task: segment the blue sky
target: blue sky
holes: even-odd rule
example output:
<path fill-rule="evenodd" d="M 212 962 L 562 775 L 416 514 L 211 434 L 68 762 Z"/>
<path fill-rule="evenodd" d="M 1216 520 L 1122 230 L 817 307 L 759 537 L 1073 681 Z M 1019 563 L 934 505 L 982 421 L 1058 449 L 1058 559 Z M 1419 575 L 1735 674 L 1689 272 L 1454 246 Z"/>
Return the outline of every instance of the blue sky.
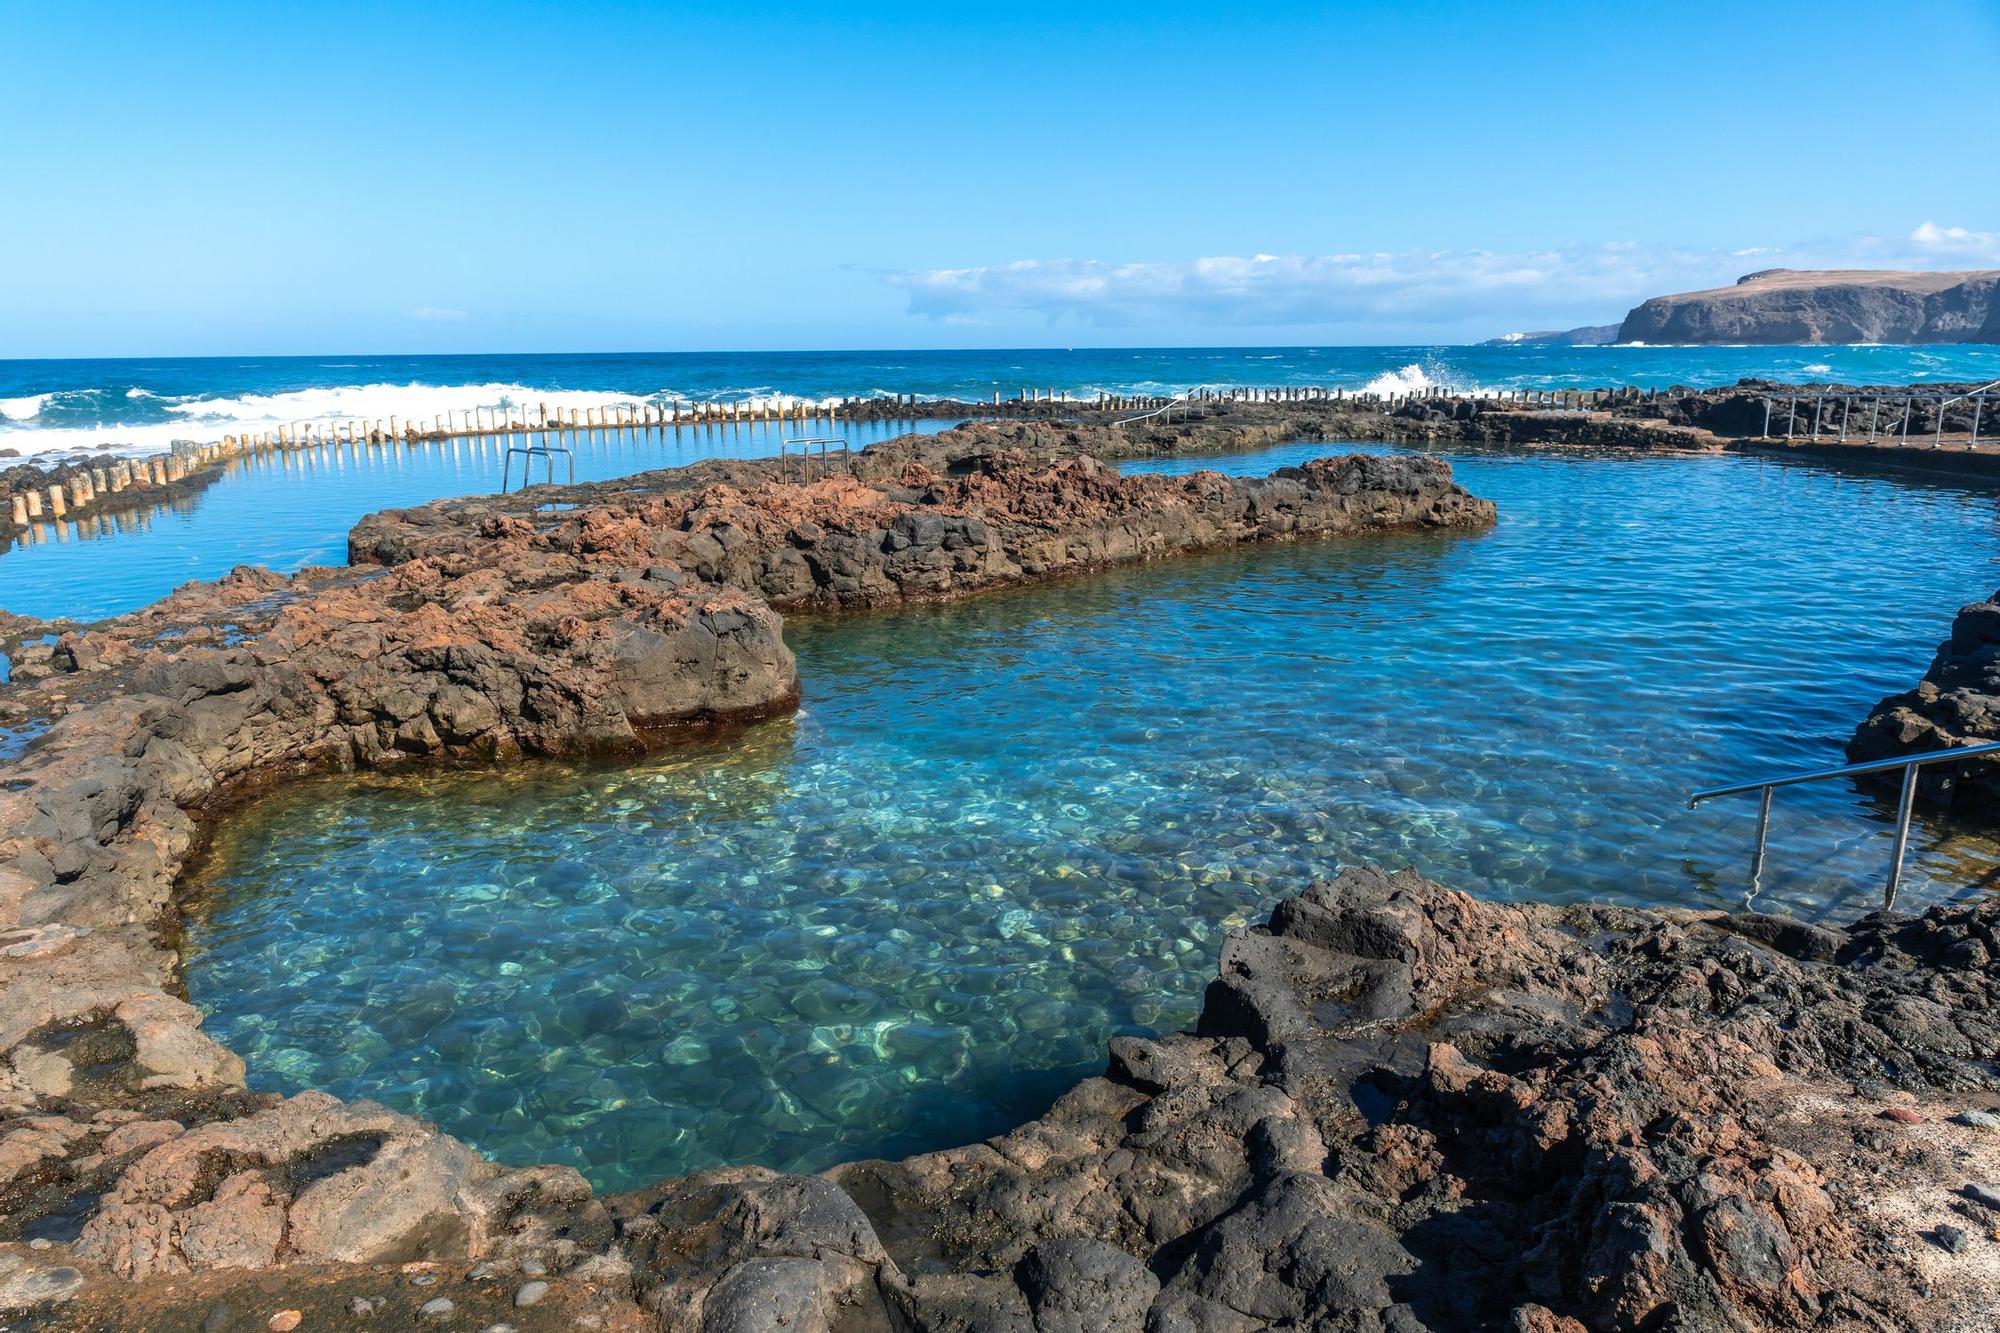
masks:
<path fill-rule="evenodd" d="M 1618 318 L 1634 300 L 1779 264 L 1999 267 L 2000 5 L 1984 3 L 1584 4 L 1052 5 L 679 6 L 654 4 L 42 5 L 0 0 L 0 125 L 10 176 L 0 191 L 0 356 L 731 348 L 1431 342 Z"/>

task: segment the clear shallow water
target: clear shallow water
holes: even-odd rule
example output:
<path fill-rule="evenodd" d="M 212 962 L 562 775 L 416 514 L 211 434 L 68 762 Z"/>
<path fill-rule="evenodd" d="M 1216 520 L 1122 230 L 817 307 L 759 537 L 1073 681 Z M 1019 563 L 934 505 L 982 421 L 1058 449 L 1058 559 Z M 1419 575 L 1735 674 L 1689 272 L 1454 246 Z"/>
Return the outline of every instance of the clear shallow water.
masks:
<path fill-rule="evenodd" d="M 311 564 L 346 564 L 346 534 L 358 519 L 377 510 L 500 490 L 505 448 L 528 438 L 497 436 L 409 446 L 343 445 L 233 461 L 207 489 L 158 506 L 99 516 L 86 510 L 61 523 L 45 522 L 30 528 L 28 541 L 0 552 L 0 609 L 34 617 L 91 620 L 139 608 L 192 579 L 214 579 L 243 564 L 264 565 L 286 573 Z M 585 431 L 568 434 L 578 482 L 602 480 L 719 457 L 759 457 L 777 455 L 784 440 L 805 435 L 839 437 L 858 447 L 890 438 L 945 429 L 952 421 L 865 423 L 820 421 L 803 425 L 755 423 L 662 430 Z M 513 459 L 512 485 L 519 485 L 524 460 Z M 535 461 L 534 481 L 547 480 L 546 464 Z M 557 458 L 557 481 L 568 480 L 567 463 Z"/>
<path fill-rule="evenodd" d="M 536 401 L 563 408 L 672 398 L 697 401 L 808 400 L 900 393 L 978 401 L 1031 388 L 1076 394 L 1174 392 L 1198 385 L 1305 385 L 1402 392 L 1432 384 L 1463 388 L 1719 385 L 1745 376 L 1872 383 L 2000 378 L 2000 347 L 1987 345 L 1789 347 L 1628 347 L 1598 348 L 1446 346 L 1046 349 L 303 357 L 0 361 L 0 448 L 30 453 L 109 442 L 159 450 L 175 437 L 208 440 L 296 422 L 411 417 Z"/>
<path fill-rule="evenodd" d="M 1412 865 L 1444 882 L 1494 896 L 1741 907 L 1754 802 L 1684 809 L 1689 789 L 1769 769 L 1827 763 L 1874 699 L 1917 678 L 1954 608 L 1997 584 L 1993 495 L 1740 458 L 1597 459 L 1492 453 L 1451 455 L 1462 482 L 1499 503 L 1502 524 L 1488 535 L 1418 534 L 1231 552 L 921 610 L 789 624 L 806 694 L 799 716 L 636 767 L 321 781 L 279 792 L 228 821 L 192 890 L 187 979 L 215 1034 L 249 1059 L 253 1084 L 377 1097 L 432 1118 L 508 1162 L 568 1161 L 611 1188 L 727 1161 L 803 1168 L 966 1141 L 1010 1126 L 1101 1060 L 1107 1036 L 1191 1022 L 1223 932 L 1342 863 Z M 1761 906 L 1842 919 L 1875 907 L 1888 847 L 1886 805 L 1824 785 L 1779 797 Z M 1928 822 L 1915 834 L 1907 904 L 1982 888 L 2000 866 L 1993 841 Z M 1303 446 L 1214 464 L 1247 473 L 1328 451 Z"/>

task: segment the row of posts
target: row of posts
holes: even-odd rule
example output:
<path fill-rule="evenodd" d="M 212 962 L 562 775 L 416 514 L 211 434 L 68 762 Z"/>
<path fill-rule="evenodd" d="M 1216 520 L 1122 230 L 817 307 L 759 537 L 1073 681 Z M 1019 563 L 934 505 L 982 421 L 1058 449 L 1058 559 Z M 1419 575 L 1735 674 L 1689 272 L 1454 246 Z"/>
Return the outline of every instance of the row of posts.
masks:
<path fill-rule="evenodd" d="M 1202 388 L 1177 396 L 1127 396 L 1099 393 L 1093 404 L 1085 400 L 1073 400 L 1065 390 L 1023 388 L 1016 402 L 1074 402 L 1113 411 L 1154 409 L 1183 402 L 1241 402 L 1267 404 L 1293 402 L 1350 402 L 1392 408 L 1409 402 L 1442 399 L 1466 399 L 1523 406 L 1583 410 L 1619 402 L 1653 401 L 1662 394 L 1659 390 L 1619 389 L 1575 390 L 1516 389 L 1466 393 L 1438 385 L 1391 393 L 1357 392 L 1313 386 L 1294 386 L 1271 388 Z M 1002 406 L 1002 395 L 995 391 L 993 405 Z"/>
<path fill-rule="evenodd" d="M 11 515 L 14 527 L 25 528 L 45 516 L 60 520 L 73 511 L 83 511 L 104 496 L 132 489 L 160 488 L 180 481 L 192 471 L 224 456 L 221 444 L 177 450 L 166 455 L 142 459 L 118 459 L 101 466 L 78 470 L 65 479 L 11 494 Z"/>
<path fill-rule="evenodd" d="M 347 443 L 377 444 L 560 429 L 579 430 L 664 427 L 685 424 L 796 422 L 838 414 L 838 407 L 821 408 L 801 402 L 771 402 L 698 403 L 688 402 L 612 404 L 584 409 L 551 409 L 545 404 L 454 410 L 424 419 L 394 415 L 384 418 L 327 423 L 311 422 L 291 423 L 254 436 L 225 436 L 223 443 L 258 451 Z"/>
<path fill-rule="evenodd" d="M 236 457 L 335 444 L 385 444 L 558 429 L 586 430 L 838 419 L 843 410 L 852 413 L 880 404 L 881 399 L 850 399 L 820 407 L 800 402 L 625 403 L 578 409 L 551 409 L 546 405 L 460 409 L 434 415 L 427 421 L 395 415 L 371 420 L 291 423 L 262 433 L 228 436 L 209 446 L 177 442 L 171 454 L 147 459 L 120 460 L 11 497 L 14 525 L 24 527 L 47 513 L 57 519 L 88 506 L 105 493 L 174 483 L 203 466 Z M 1511 389 L 1467 395 L 1436 385 L 1400 392 L 1356 392 L 1312 386 L 1201 388 L 1175 397 L 1098 394 L 1094 400 L 1073 400 L 1067 390 L 1022 388 L 1018 402 L 1075 402 L 1109 411 L 1152 410 L 1193 402 L 1344 402 L 1389 412 L 1410 402 L 1464 397 L 1525 408 L 1588 410 L 1612 403 L 1655 399 L 1661 391 L 1630 389 Z M 890 402 L 915 414 L 921 401 L 913 394 L 896 396 Z M 1840 438 L 1845 440 L 1852 409 L 1852 396 L 1843 400 Z M 1872 399 L 1868 437 L 1874 440 L 1882 399 Z M 1815 399 L 1813 437 L 1818 439 L 1826 399 Z M 1975 397 L 1972 436 L 1976 444 L 1984 394 Z M 1797 426 L 1797 397 L 1788 408 L 1788 439 Z M 1907 438 L 1910 398 L 1904 398 L 1902 427 Z M 1771 400 L 1766 401 L 1766 436 L 1770 433 Z M 993 392 L 993 405 L 1004 406 L 1000 391 Z"/>
<path fill-rule="evenodd" d="M 553 429 L 655 428 L 688 424 L 798 422 L 821 417 L 837 421 L 844 406 L 851 413 L 881 400 L 847 399 L 822 409 L 800 402 L 634 403 L 565 410 L 546 406 L 462 409 L 434 415 L 427 421 L 395 415 L 371 420 L 290 423 L 262 433 L 226 436 L 213 445 L 179 443 L 166 461 L 119 463 L 49 488 L 49 509 L 82 508 L 100 493 L 130 485 L 167 484 L 150 476 L 164 464 L 173 472 L 172 481 L 207 463 L 241 456 L 333 444 L 379 444 Z M 1156 408 L 1186 400 L 1267 403 L 1316 401 L 1382 405 L 1385 411 L 1409 401 L 1461 396 L 1436 386 L 1398 394 L 1355 393 L 1311 385 L 1279 388 L 1201 389 L 1179 397 L 1098 394 L 1094 406 L 1111 411 Z M 1632 391 L 1514 390 L 1479 396 L 1488 400 L 1534 406 L 1586 407 Z M 1072 402 L 1066 390 L 1023 388 L 1020 402 Z M 914 394 L 896 396 L 894 405 L 916 411 L 920 400 Z M 1002 406 L 1001 394 L 994 391 L 994 406 Z M 17 508 L 27 500 L 17 495 Z"/>

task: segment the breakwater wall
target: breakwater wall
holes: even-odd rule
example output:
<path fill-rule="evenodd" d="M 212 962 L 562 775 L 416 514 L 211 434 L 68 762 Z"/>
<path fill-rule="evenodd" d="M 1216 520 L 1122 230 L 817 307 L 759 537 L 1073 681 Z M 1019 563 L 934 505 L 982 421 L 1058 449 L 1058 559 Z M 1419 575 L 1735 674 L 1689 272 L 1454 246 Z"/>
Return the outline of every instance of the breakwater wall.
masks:
<path fill-rule="evenodd" d="M 144 510 L 197 492 L 235 461 L 334 447 L 416 446 L 466 439 L 540 440 L 591 433 L 795 427 L 803 437 L 846 423 L 984 418 L 1126 425 L 1140 430 L 1193 418 L 1298 431 L 1297 438 L 1656 448 L 1781 448 L 1831 462 L 1828 446 L 1876 456 L 1892 449 L 1912 466 L 1970 474 L 2000 469 L 1987 400 L 1997 385 L 1842 386 L 1747 381 L 1721 389 L 1609 387 L 1456 391 L 1438 385 L 1399 393 L 1373 393 L 1318 386 L 1206 386 L 1178 395 L 1070 395 L 1052 388 L 1028 388 L 982 401 L 934 399 L 914 394 L 873 395 L 814 403 L 780 399 L 716 402 L 613 403 L 593 408 L 552 408 L 543 402 L 364 420 L 297 422 L 205 443 L 179 440 L 166 454 L 25 463 L 0 471 L 0 550 L 13 541 L 65 536 L 71 523 L 87 536 L 108 516 Z"/>

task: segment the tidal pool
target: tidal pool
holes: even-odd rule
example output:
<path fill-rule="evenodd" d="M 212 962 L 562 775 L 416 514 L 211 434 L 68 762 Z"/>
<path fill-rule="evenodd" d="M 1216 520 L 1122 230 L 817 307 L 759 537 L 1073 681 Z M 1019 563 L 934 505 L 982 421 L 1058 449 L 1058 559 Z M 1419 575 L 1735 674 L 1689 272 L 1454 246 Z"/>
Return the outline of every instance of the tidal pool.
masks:
<path fill-rule="evenodd" d="M 1993 493 L 1740 458 L 1450 454 L 1462 482 L 1500 505 L 1490 534 L 1411 534 L 1256 549 L 1154 565 L 941 607 L 789 623 L 805 686 L 798 715 L 636 766 L 314 781 L 277 792 L 228 820 L 190 886 L 186 977 L 212 1033 L 247 1057 L 253 1085 L 372 1097 L 427 1117 L 507 1162 L 568 1161 L 609 1189 L 724 1162 L 802 1169 L 965 1142 L 1015 1124 L 1101 1060 L 1107 1036 L 1189 1024 L 1227 928 L 1258 919 L 1276 898 L 1346 863 L 1412 866 L 1446 883 L 1496 897 L 1742 907 L 1755 801 L 1684 808 L 1692 787 L 1832 761 L 1873 701 L 1916 680 L 1956 608 L 1997 584 Z M 1888 805 L 1839 783 L 1779 795 L 1760 907 L 1845 919 L 1877 906 L 1888 850 Z M 2000 866 L 1992 840 L 1930 820 L 1914 836 L 1905 904 L 1980 890 Z M 1321 444 L 1210 463 L 1254 472 L 1335 450 Z"/>

